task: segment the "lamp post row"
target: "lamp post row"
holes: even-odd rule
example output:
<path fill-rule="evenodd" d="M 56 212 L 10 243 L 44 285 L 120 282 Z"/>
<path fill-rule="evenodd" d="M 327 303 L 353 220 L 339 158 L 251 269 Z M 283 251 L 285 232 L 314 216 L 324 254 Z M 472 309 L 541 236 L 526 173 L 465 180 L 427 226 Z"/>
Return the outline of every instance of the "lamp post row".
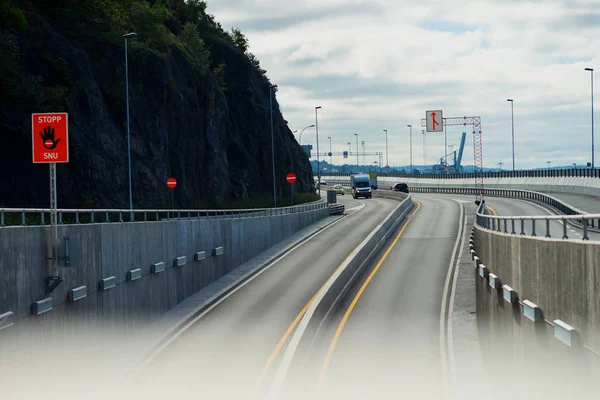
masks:
<path fill-rule="evenodd" d="M 127 139 L 128 167 L 129 197 L 129 202 L 131 217 L 133 221 L 132 173 L 131 168 L 130 112 L 129 95 L 128 52 L 128 39 L 137 38 L 137 33 L 131 32 L 123 35 L 125 47 L 125 64 L 126 86 L 126 117 Z M 277 89 L 277 84 L 269 86 L 270 96 L 270 113 L 272 160 L 273 197 L 274 207 L 277 207 L 276 198 L 275 163 L 273 115 L 272 105 L 273 89 Z M 590 71 L 591 97 L 591 167 L 595 169 L 595 148 L 594 125 L 594 117 L 593 68 L 585 68 L 585 71 Z M 512 166 L 514 172 L 515 170 L 515 147 L 514 124 L 514 99 L 507 99 L 511 104 L 511 127 L 512 149 Z M 316 126 L 317 154 L 319 154 L 318 127 L 318 110 L 322 108 L 320 105 L 315 108 L 315 124 L 309 125 L 302 129 L 299 135 L 299 139 L 300 145 L 302 133 L 307 129 Z M 409 135 L 410 151 L 409 155 L 410 161 L 410 170 L 412 173 L 412 125 L 406 125 L 409 129 Z M 384 128 L 386 147 L 386 166 L 389 166 L 388 137 L 388 130 Z M 317 162 L 319 189 L 319 196 L 321 178 L 319 157 L 317 156 Z M 425 154 L 425 132 L 422 130 L 423 138 L 423 149 L 424 163 L 426 163 Z M 359 138 L 357 133 L 355 133 L 357 150 L 357 166 L 359 162 L 358 148 Z M 328 137 L 330 144 L 330 154 L 331 152 L 331 137 Z M 348 141 L 349 151 L 352 144 Z M 296 129 L 293 133 L 297 133 Z"/>

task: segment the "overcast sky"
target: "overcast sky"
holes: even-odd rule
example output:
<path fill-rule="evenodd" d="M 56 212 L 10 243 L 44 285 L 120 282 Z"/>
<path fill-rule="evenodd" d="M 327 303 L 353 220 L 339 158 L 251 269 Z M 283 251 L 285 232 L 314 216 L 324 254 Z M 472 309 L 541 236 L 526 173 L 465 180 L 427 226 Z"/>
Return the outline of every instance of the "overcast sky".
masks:
<path fill-rule="evenodd" d="M 600 0 L 551 0 L 547 1 L 487 0 L 468 1 L 426 0 L 413 1 L 397 0 L 208 0 L 208 9 L 225 28 L 238 27 L 249 37 L 250 51 L 257 56 L 272 82 L 279 85 L 278 100 L 291 130 L 300 129 L 315 122 L 314 107 L 319 105 L 319 144 L 322 151 L 328 151 L 330 135 L 334 153 L 356 147 L 356 132 L 368 152 L 385 151 L 384 128 L 388 130 L 389 165 L 409 164 L 409 124 L 413 125 L 413 164 L 423 164 L 423 144 L 420 123 L 427 109 L 442 109 L 445 116 L 482 116 L 484 167 L 492 168 L 503 162 L 503 169 L 512 169 L 511 140 L 511 107 L 506 98 L 514 99 L 516 168 L 545 167 L 548 160 L 554 165 L 584 164 L 591 159 L 591 101 L 590 74 L 585 68 L 600 68 Z M 472 127 L 448 127 L 448 144 L 459 145 L 461 133 L 466 130 L 467 138 L 463 164 L 473 164 Z M 427 133 L 427 162 L 432 163 L 444 154 L 444 133 Z M 313 127 L 302 134 L 302 144 L 317 144 Z M 596 151 L 596 164 L 600 165 L 600 152 Z M 372 163 L 377 157 L 369 156 L 365 162 Z M 334 163 L 343 163 L 340 156 Z"/>

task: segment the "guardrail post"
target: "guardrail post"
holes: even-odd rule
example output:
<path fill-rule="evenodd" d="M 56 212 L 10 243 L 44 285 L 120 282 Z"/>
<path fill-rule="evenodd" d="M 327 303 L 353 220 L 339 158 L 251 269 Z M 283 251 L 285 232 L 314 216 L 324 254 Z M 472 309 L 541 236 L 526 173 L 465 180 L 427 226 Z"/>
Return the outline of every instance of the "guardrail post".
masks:
<path fill-rule="evenodd" d="M 146 223 L 147 219 L 147 212 L 148 211 L 144 210 L 144 220 Z"/>
<path fill-rule="evenodd" d="M 42 209 L 41 216 L 41 225 L 45 225 L 45 214 L 43 210 Z"/>
<path fill-rule="evenodd" d="M 549 238 L 551 237 L 550 232 L 550 220 L 548 219 L 546 219 L 546 236 L 544 237 Z"/>
<path fill-rule="evenodd" d="M 106 210 L 105 215 L 105 222 L 108 222 L 106 223 L 110 222 L 109 219 L 109 214 L 108 210 Z"/>
<path fill-rule="evenodd" d="M 124 220 L 122 218 L 122 211 L 119 211 L 119 221 L 120 221 Z"/>
<path fill-rule="evenodd" d="M 80 211 L 76 210 L 76 224 L 79 224 L 80 223 L 79 216 L 79 212 Z"/>
<path fill-rule="evenodd" d="M 507 219 L 504 219 L 504 233 L 508 233 L 507 224 Z"/>
<path fill-rule="evenodd" d="M 525 235 L 525 224 L 524 219 L 521 219 L 521 230 L 520 235 Z"/>
<path fill-rule="evenodd" d="M 3 209 L 0 213 L 0 226 L 4 227 L 5 225 L 5 218 L 4 211 Z"/>
<path fill-rule="evenodd" d="M 563 219 L 563 235 L 562 239 L 568 239 L 567 230 L 567 220 L 565 219 Z"/>
<path fill-rule="evenodd" d="M 583 218 L 582 220 L 583 226 L 583 236 L 582 240 L 589 240 L 588 231 L 588 224 L 587 219 Z"/>
<path fill-rule="evenodd" d="M 536 230 L 535 221 L 536 220 L 532 219 L 532 236 L 534 237 L 538 236 L 536 234 Z"/>
<path fill-rule="evenodd" d="M 513 218 L 511 221 L 511 234 L 514 235 L 516 234 L 515 229 L 515 221 Z"/>
<path fill-rule="evenodd" d="M 59 224 L 63 224 L 63 213 L 61 210 L 59 213 Z"/>
<path fill-rule="evenodd" d="M 92 209 L 91 214 L 91 223 L 92 223 L 96 222 L 94 220 L 94 212 Z"/>
<path fill-rule="evenodd" d="M 26 225 L 25 212 L 25 210 L 23 210 L 22 213 L 22 221 L 21 225 Z"/>

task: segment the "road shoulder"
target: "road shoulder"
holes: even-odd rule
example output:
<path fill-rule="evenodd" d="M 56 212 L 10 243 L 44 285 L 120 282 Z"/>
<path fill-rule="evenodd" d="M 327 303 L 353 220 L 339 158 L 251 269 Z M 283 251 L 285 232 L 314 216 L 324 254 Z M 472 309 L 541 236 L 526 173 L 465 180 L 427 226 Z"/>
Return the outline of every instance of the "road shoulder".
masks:
<path fill-rule="evenodd" d="M 462 253 L 457 266 L 456 286 L 452 305 L 452 317 L 450 321 L 452 333 L 451 344 L 454 355 L 453 378 L 459 397 L 467 396 L 476 393 L 475 385 L 470 384 L 470 382 L 484 382 L 485 371 L 479 341 L 476 316 L 476 306 L 475 275 L 469 249 L 469 237 L 474 221 L 477 207 L 474 202 L 461 204 L 465 207 L 466 219 L 466 228 L 464 232 Z M 468 390 L 473 393 L 464 393 Z"/>

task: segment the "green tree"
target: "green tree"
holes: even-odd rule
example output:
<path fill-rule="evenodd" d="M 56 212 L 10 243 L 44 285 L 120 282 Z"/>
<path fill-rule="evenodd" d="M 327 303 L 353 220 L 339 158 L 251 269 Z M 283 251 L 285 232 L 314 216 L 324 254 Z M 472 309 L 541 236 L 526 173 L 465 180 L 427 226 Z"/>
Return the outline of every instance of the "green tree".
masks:
<path fill-rule="evenodd" d="M 0 0 L 0 28 L 10 28 L 14 29 L 23 30 L 27 29 L 28 23 L 21 10 L 12 6 L 9 0 Z"/>
<path fill-rule="evenodd" d="M 189 22 L 184 25 L 181 35 L 181 38 L 183 42 L 188 48 L 194 58 L 194 62 L 197 67 L 204 68 L 209 68 L 211 63 L 211 56 L 210 51 L 203 40 L 199 38 L 197 30 L 197 24 Z"/>
<path fill-rule="evenodd" d="M 234 45 L 241 51 L 245 54 L 248 50 L 249 45 L 247 37 L 242 33 L 240 29 L 236 28 L 232 28 L 230 35 Z"/>

